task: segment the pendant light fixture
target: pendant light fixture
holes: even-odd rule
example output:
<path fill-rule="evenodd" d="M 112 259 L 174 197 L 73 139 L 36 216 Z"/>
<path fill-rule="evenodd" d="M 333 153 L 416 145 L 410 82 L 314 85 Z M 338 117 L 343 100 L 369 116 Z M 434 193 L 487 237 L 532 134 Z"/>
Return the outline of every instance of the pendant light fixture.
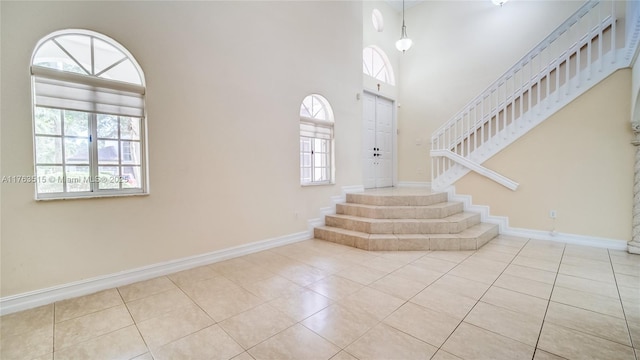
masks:
<path fill-rule="evenodd" d="M 404 0 L 403 1 L 403 18 L 401 34 L 401 38 L 397 41 L 396 42 L 396 48 L 403 53 L 404 53 L 412 46 L 413 42 L 410 38 L 409 39 L 406 32 L 405 17 L 405 7 Z"/>
<path fill-rule="evenodd" d="M 493 4 L 497 5 L 502 7 L 504 3 L 505 3 L 509 0 L 491 0 Z"/>

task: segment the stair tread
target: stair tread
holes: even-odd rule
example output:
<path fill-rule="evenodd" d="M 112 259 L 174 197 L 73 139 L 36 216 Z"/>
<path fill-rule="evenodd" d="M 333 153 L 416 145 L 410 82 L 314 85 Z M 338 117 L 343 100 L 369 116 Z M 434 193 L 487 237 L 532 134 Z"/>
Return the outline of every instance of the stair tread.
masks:
<path fill-rule="evenodd" d="M 478 213 L 470 212 L 463 212 L 456 214 L 452 215 L 442 218 L 434 218 L 430 219 L 418 218 L 397 218 L 389 219 L 371 218 L 352 215 L 340 214 L 327 215 L 327 217 L 339 218 L 352 220 L 357 221 L 377 223 L 396 223 L 400 222 L 415 223 L 446 223 L 463 221 L 467 219 L 472 218 L 479 215 Z"/>
<path fill-rule="evenodd" d="M 382 206 L 422 206 L 431 205 L 447 201 L 448 194 L 445 192 L 431 192 L 433 193 L 409 194 L 396 194 L 390 193 L 386 194 L 382 193 L 347 193 L 347 203 L 354 204 L 364 204 Z"/>
<path fill-rule="evenodd" d="M 357 236 L 365 238 L 371 238 L 369 237 L 380 238 L 414 239 L 422 239 L 420 238 L 429 239 L 433 238 L 440 239 L 444 239 L 449 238 L 453 239 L 462 238 L 472 238 L 483 234 L 497 227 L 495 224 L 481 223 L 472 226 L 462 232 L 455 234 L 372 234 L 351 230 L 329 226 L 321 226 L 316 228 L 318 229 L 332 231 L 343 234 Z"/>
<path fill-rule="evenodd" d="M 410 209 L 414 208 L 429 209 L 437 209 L 444 208 L 448 206 L 455 206 L 463 203 L 452 201 L 448 201 L 446 202 L 442 202 L 430 205 L 375 205 L 355 203 L 345 203 L 339 204 L 344 206 L 357 207 L 371 209 Z"/>

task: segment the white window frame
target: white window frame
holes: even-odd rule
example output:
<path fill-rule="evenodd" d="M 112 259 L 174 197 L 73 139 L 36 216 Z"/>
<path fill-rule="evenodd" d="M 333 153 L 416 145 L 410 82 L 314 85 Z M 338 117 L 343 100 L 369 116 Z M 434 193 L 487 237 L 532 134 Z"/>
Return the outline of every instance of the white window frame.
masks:
<path fill-rule="evenodd" d="M 146 116 L 144 102 L 146 88 L 144 74 L 134 57 L 118 42 L 102 34 L 86 30 L 71 29 L 54 32 L 41 39 L 36 46 L 31 59 L 32 93 L 32 105 L 35 200 L 45 200 L 144 195 L 149 194 L 147 157 Z M 53 114 L 59 112 L 60 128 L 57 133 L 47 134 L 39 133 L 36 124 L 36 117 L 41 108 Z M 65 145 L 67 139 L 86 140 L 88 144 L 86 157 L 89 161 L 81 163 L 66 160 Z M 70 112 L 87 114 L 88 124 L 87 135 L 68 135 L 64 130 L 65 122 L 71 121 L 65 117 Z M 53 162 L 38 161 L 38 141 L 44 138 L 59 139 L 61 144 Z M 118 134 L 106 139 L 98 136 L 98 120 L 99 116 L 110 116 Z M 103 140 L 117 144 L 116 159 L 108 162 L 99 159 L 99 145 Z M 126 143 L 139 145 L 139 159 L 132 163 L 127 163 L 121 153 Z M 45 46 L 55 46 L 67 55 L 56 63 L 55 59 L 47 62 L 48 56 L 38 52 Z M 128 118 L 137 119 L 137 137 L 129 138 L 122 131 L 123 121 Z M 124 63 L 128 66 L 128 74 L 138 75 L 123 80 L 110 78 L 110 71 Z M 73 49 L 66 47 L 59 42 L 73 38 L 87 40 L 89 45 L 85 48 L 79 45 Z M 74 166 L 89 167 L 88 176 L 69 176 L 67 170 Z M 101 58 L 99 46 L 105 43 L 111 50 L 110 55 L 117 54 L 116 58 Z M 61 184 L 62 191 L 42 192 L 47 182 Z M 73 56 L 72 50 L 90 52 L 89 63 Z M 61 173 L 45 173 L 45 166 L 61 168 Z M 70 63 L 75 61 L 74 70 L 62 70 L 62 63 Z M 107 176 L 105 171 L 109 167 L 118 170 Z M 82 184 L 76 186 L 74 191 L 74 180 Z M 103 60 L 99 65 L 97 60 Z"/>
<path fill-rule="evenodd" d="M 332 184 L 335 182 L 334 159 L 334 125 L 333 112 L 329 103 L 325 98 L 317 94 L 311 94 L 306 97 L 301 104 L 300 111 L 300 180 L 302 186 Z M 305 103 L 312 103 L 313 107 L 318 106 L 321 108 L 307 109 Z M 309 176 L 305 176 L 305 172 L 308 172 Z"/>
<path fill-rule="evenodd" d="M 363 73 L 387 84 L 395 86 L 395 79 L 393 70 L 388 57 L 384 51 L 376 46 L 373 45 L 363 48 Z M 378 62 L 382 65 L 379 67 L 374 66 Z"/>

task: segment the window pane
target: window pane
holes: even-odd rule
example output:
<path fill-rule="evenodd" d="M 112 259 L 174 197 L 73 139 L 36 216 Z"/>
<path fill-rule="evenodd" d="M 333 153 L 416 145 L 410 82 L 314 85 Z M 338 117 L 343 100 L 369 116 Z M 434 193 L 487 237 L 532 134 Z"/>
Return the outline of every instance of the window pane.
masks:
<path fill-rule="evenodd" d="M 308 117 L 311 118 L 312 116 L 312 98 L 311 96 L 307 96 L 303 101 L 300 111 L 300 115 L 304 117 Z"/>
<path fill-rule="evenodd" d="M 120 135 L 121 139 L 125 139 L 138 140 L 140 139 L 140 118 L 120 117 Z"/>
<path fill-rule="evenodd" d="M 36 174 L 39 180 L 37 183 L 37 191 L 40 193 L 48 193 L 63 192 L 63 170 L 62 166 L 36 166 Z"/>
<path fill-rule="evenodd" d="M 107 167 L 101 166 L 98 168 L 99 176 L 99 189 L 119 189 L 120 185 L 120 178 L 119 167 L 115 166 Z"/>
<path fill-rule="evenodd" d="M 34 58 L 33 64 L 54 69 L 70 71 L 83 74 L 86 74 L 68 55 L 64 53 L 62 49 L 51 40 L 44 43 L 38 50 Z"/>
<path fill-rule="evenodd" d="M 301 151 L 304 152 L 311 152 L 311 139 L 309 138 L 301 138 Z"/>
<path fill-rule="evenodd" d="M 35 134 L 61 135 L 61 121 L 60 110 L 56 109 L 52 109 L 39 107 L 35 107 Z"/>
<path fill-rule="evenodd" d="M 373 76 L 373 49 L 372 49 L 368 47 L 363 50 L 363 72 L 368 75 Z"/>
<path fill-rule="evenodd" d="M 118 138 L 118 116 L 107 115 L 97 114 L 97 134 L 99 138 L 103 138 L 116 139 Z"/>
<path fill-rule="evenodd" d="M 98 160 L 99 164 L 118 164 L 119 160 L 118 141 L 104 140 L 98 140 Z"/>
<path fill-rule="evenodd" d="M 311 182 L 311 169 L 309 168 L 301 168 L 301 178 L 302 182 Z"/>
<path fill-rule="evenodd" d="M 140 188 L 141 180 L 141 170 L 140 166 L 123 166 L 122 169 L 122 188 Z"/>
<path fill-rule="evenodd" d="M 99 76 L 108 79 L 122 81 L 130 83 L 138 84 L 142 84 L 140 77 L 135 67 L 132 62 L 128 59 Z"/>
<path fill-rule="evenodd" d="M 90 72 L 91 70 L 91 56 L 90 37 L 85 35 L 64 35 L 56 38 L 56 41 L 78 62 L 86 69 Z M 83 71 L 82 73 L 88 74 Z"/>
<path fill-rule="evenodd" d="M 66 175 L 65 179 L 67 184 L 67 191 L 69 192 L 90 191 L 90 171 L 88 166 L 66 166 Z"/>
<path fill-rule="evenodd" d="M 325 167 L 326 165 L 326 163 L 325 158 L 326 160 L 325 154 L 316 152 L 314 155 L 314 163 L 316 167 Z"/>
<path fill-rule="evenodd" d="M 95 38 L 93 40 L 94 50 L 94 54 L 95 72 L 96 74 L 101 72 L 108 67 L 112 65 L 118 61 L 126 57 L 125 55 L 113 46 L 99 39 Z"/>
<path fill-rule="evenodd" d="M 64 131 L 65 135 L 72 136 L 88 136 L 88 113 L 75 111 L 64 111 Z"/>
<path fill-rule="evenodd" d="M 301 166 L 306 167 L 310 167 L 311 165 L 311 154 L 309 153 L 305 153 L 301 154 Z"/>
<path fill-rule="evenodd" d="M 65 159 L 66 163 L 74 164 L 80 163 L 85 164 L 89 164 L 89 153 L 88 140 L 79 138 L 65 138 L 64 142 L 65 146 Z"/>
<path fill-rule="evenodd" d="M 36 136 L 36 163 L 41 164 L 58 164 L 62 163 L 62 153 L 61 138 L 53 137 Z"/>
<path fill-rule="evenodd" d="M 140 143 L 136 142 L 122 141 L 121 146 L 122 164 L 129 164 L 136 165 L 140 164 Z"/>

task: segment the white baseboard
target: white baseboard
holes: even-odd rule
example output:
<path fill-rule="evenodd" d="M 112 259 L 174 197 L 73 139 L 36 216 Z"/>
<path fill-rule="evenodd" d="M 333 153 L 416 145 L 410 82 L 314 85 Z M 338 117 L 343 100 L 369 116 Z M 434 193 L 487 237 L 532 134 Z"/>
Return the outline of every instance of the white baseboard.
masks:
<path fill-rule="evenodd" d="M 424 187 L 431 188 L 431 182 L 422 182 L 404 181 L 400 181 L 396 184 L 398 188 L 399 187 Z"/>
<path fill-rule="evenodd" d="M 508 217 L 502 216 L 495 216 L 490 214 L 490 207 L 485 205 L 474 205 L 472 201 L 472 196 L 466 195 L 456 194 L 455 190 L 455 186 L 451 186 L 445 190 L 449 195 L 449 200 L 463 202 L 465 211 L 473 211 L 481 214 L 481 221 L 487 223 L 495 224 L 499 226 L 499 233 L 506 235 L 515 236 L 539 240 L 544 240 L 579 245 L 619 250 L 627 250 L 627 246 L 628 242 L 624 240 L 595 237 L 568 233 L 553 232 L 540 230 L 529 229 L 510 227 Z"/>
<path fill-rule="evenodd" d="M 153 278 L 192 268 L 217 262 L 285 245 L 307 240 L 313 237 L 312 232 L 308 231 L 301 232 L 233 247 L 199 255 L 169 261 L 97 277 L 15 295 L 0 298 L 0 315 L 4 315 L 52 303 L 58 301 L 80 296 Z"/>
<path fill-rule="evenodd" d="M 555 232 L 518 228 L 512 228 L 510 227 L 504 231 L 503 234 L 513 236 L 524 237 L 533 239 L 542 240 L 561 242 L 569 244 L 588 246 L 616 250 L 627 250 L 628 242 L 623 240 L 587 236 L 575 234 Z"/>
<path fill-rule="evenodd" d="M 313 227 L 324 225 L 324 215 L 335 214 L 337 203 L 346 201 L 346 194 L 348 193 L 364 191 L 364 186 L 360 185 L 342 187 L 342 194 L 331 198 L 332 205 L 321 209 L 321 218 L 308 220 L 308 230 L 275 238 L 264 240 L 203 254 L 146 266 L 138 268 L 92 278 L 29 292 L 0 298 L 0 315 L 4 315 L 48 304 L 58 301 L 89 294 L 104 290 L 129 284 L 221 261 L 313 238 Z"/>

